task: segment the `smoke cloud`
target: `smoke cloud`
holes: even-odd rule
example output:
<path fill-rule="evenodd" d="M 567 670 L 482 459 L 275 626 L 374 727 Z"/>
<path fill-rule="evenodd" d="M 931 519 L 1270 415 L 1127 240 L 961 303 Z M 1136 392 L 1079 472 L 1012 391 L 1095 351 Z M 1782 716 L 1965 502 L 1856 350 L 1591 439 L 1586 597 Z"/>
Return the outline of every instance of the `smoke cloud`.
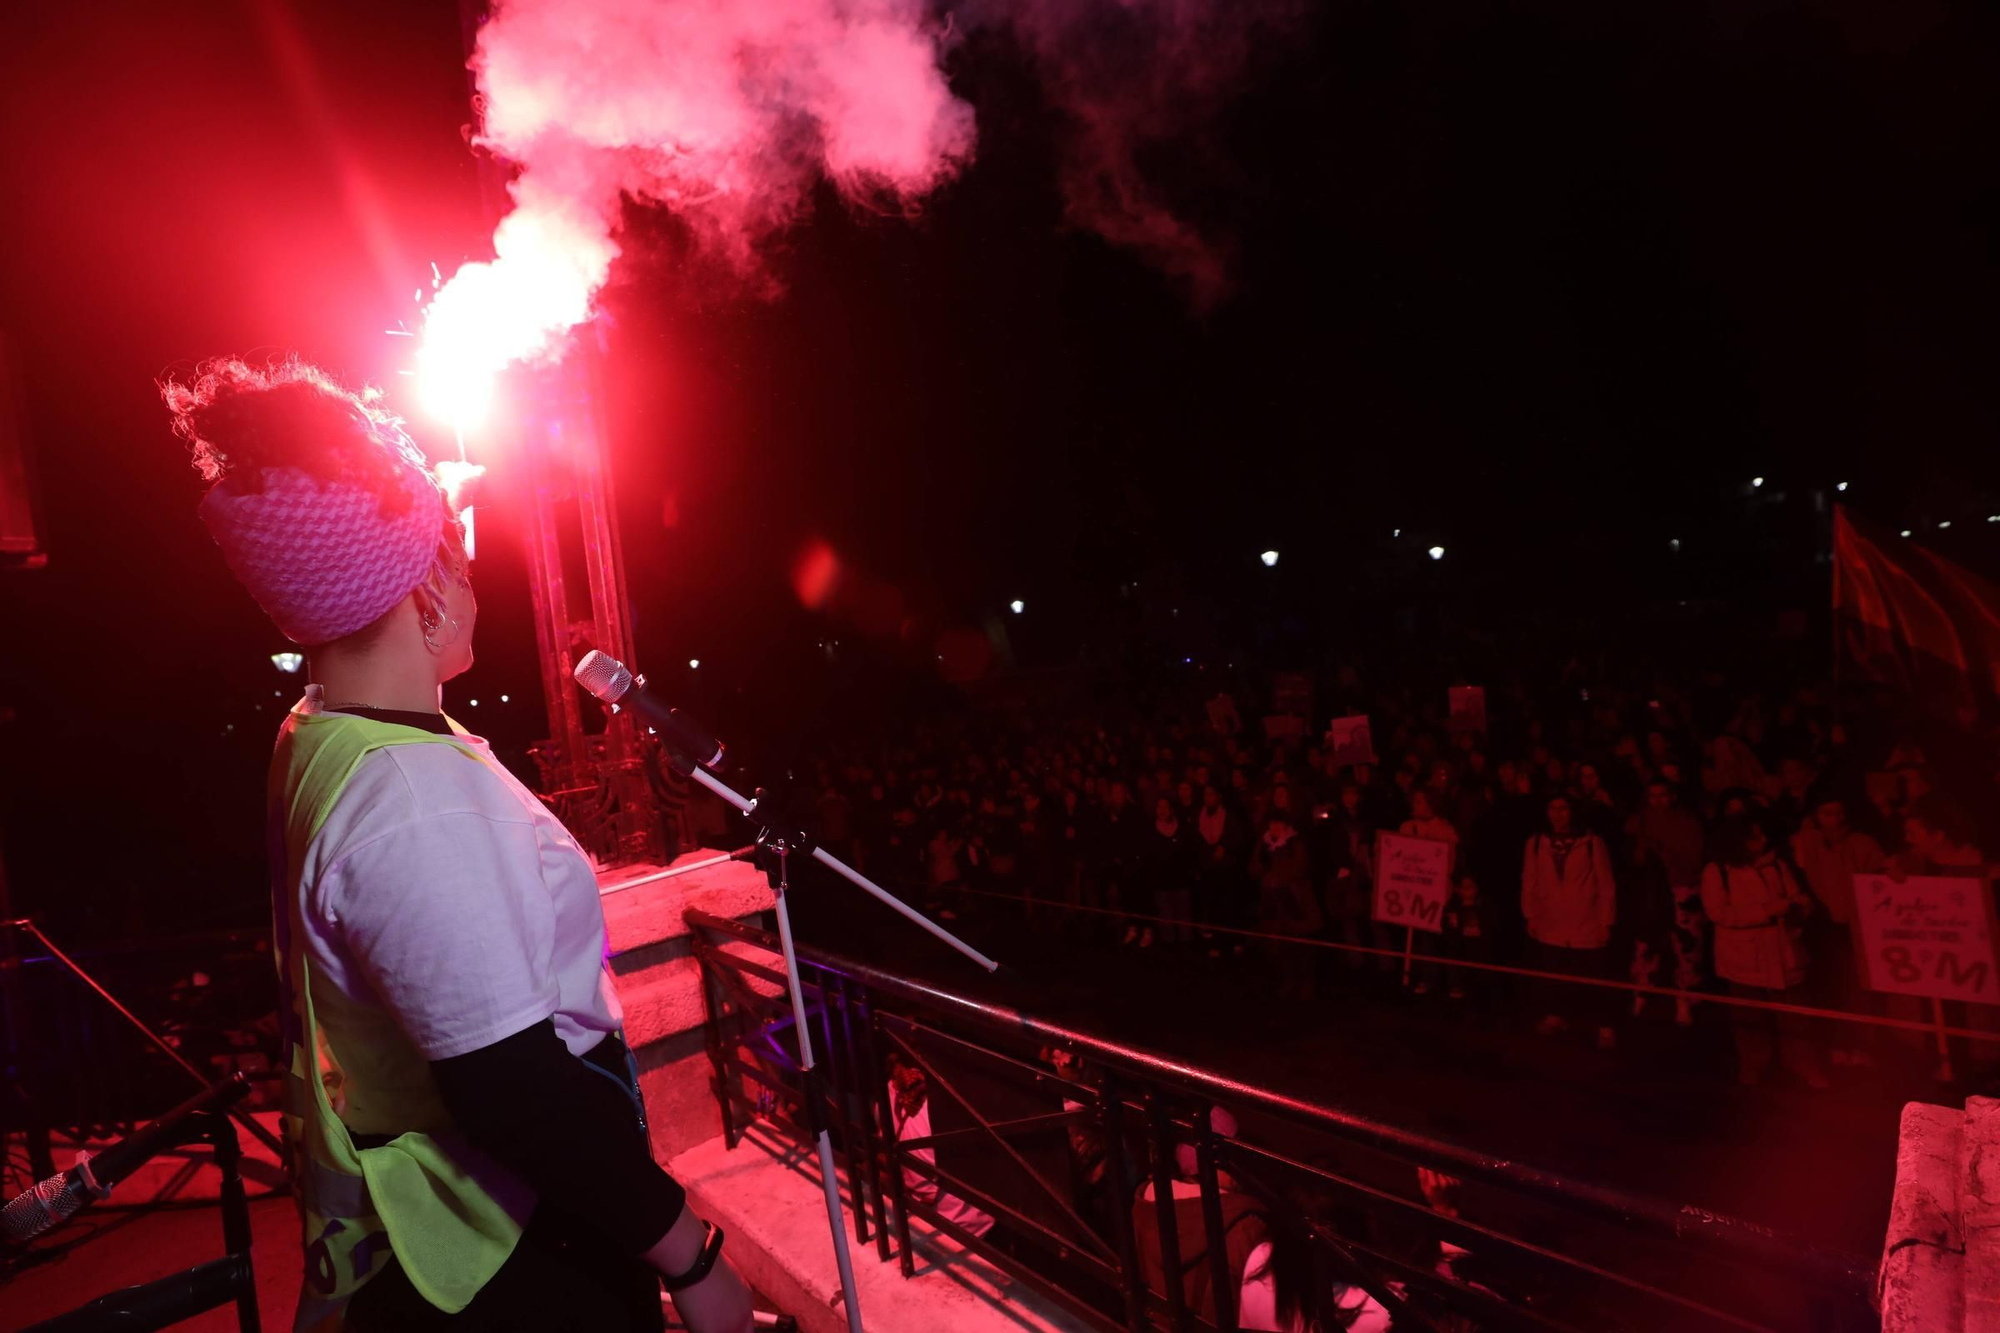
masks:
<path fill-rule="evenodd" d="M 955 14 L 967 27 L 1010 31 L 1036 66 L 1047 102 L 1064 121 L 1059 147 L 1066 213 L 1073 224 L 1098 233 L 1183 281 L 1195 306 L 1208 306 L 1228 289 L 1227 238 L 1206 233 L 1187 217 L 1173 187 L 1209 187 L 1216 165 L 1192 155 L 1192 146 L 1243 85 L 1259 48 L 1303 26 L 1303 0 L 971 0 Z"/>
<path fill-rule="evenodd" d="M 1224 267 L 1212 242 L 1178 217 L 1139 166 L 1141 155 L 1210 113 L 1243 69 L 1252 34 L 1293 0 L 974 0 L 945 17 L 918 0 L 500 0 L 481 32 L 473 60 L 482 102 L 481 144 L 519 167 L 511 188 L 514 208 L 495 232 L 495 261 L 464 266 L 431 301 L 419 364 L 427 395 L 445 416 L 479 397 L 504 365 L 536 356 L 584 318 L 618 254 L 617 225 L 625 199 L 668 208 L 687 226 L 698 250 L 755 286 L 767 284 L 761 256 L 768 241 L 798 216 L 821 178 L 869 207 L 909 208 L 969 162 L 975 146 L 974 110 L 950 91 L 942 63 L 955 34 L 1004 26 L 1041 69 L 1051 104 L 1064 118 L 1064 171 L 1069 217 L 1186 279 L 1199 303 L 1223 289 Z"/>

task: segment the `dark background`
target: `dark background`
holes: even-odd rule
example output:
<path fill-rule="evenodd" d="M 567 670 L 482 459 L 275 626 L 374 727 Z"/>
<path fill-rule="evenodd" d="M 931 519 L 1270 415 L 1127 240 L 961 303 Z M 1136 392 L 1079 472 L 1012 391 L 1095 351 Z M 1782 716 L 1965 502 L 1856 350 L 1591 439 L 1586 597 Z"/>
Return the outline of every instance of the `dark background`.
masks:
<path fill-rule="evenodd" d="M 611 435 L 643 663 L 736 735 L 809 736 L 883 698 L 950 697 L 932 651 L 953 626 L 985 632 L 1027 668 L 1096 659 L 1138 618 L 1179 622 L 1149 646 L 1284 665 L 1290 631 L 1348 616 L 1360 635 L 1445 607 L 1501 622 L 1554 608 L 1585 617 L 1705 598 L 1780 608 L 1824 603 L 1826 503 L 1839 497 L 1991 575 L 2000 564 L 1994 468 L 1996 10 L 1938 3 L 1629 5 L 1324 4 L 1260 52 L 1219 120 L 1144 166 L 1230 258 L 1230 291 L 1202 309 L 1174 279 L 1065 222 L 1058 165 L 1067 125 L 1006 35 L 987 31 L 953 54 L 952 83 L 979 112 L 979 159 L 912 221 L 854 213 L 827 197 L 773 259 L 783 293 L 751 300 L 686 269 L 672 222 L 635 214 L 603 311 Z M 17 907 L 95 935 L 258 917 L 262 754 L 296 683 L 267 661 L 284 644 L 230 579 L 194 513 L 201 486 L 169 432 L 152 382 L 212 354 L 295 351 L 399 397 L 410 344 L 385 335 L 438 264 L 483 256 L 491 222 L 464 134 L 469 103 L 458 7 L 449 2 L 18 6 L 1 21 L 5 259 L 0 324 L 39 502 L 48 567 L 0 574 L 2 837 Z M 487 457 L 499 484 L 481 524 L 481 661 L 449 703 L 514 755 L 544 730 L 505 457 Z M 790 571 L 815 541 L 898 608 L 908 628 L 883 637 L 799 604 Z"/>

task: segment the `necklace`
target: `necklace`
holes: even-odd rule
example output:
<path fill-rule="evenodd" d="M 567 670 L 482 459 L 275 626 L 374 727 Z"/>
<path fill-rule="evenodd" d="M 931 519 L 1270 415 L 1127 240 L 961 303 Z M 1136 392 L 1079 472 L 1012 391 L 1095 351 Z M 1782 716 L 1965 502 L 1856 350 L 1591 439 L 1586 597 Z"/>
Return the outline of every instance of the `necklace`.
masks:
<path fill-rule="evenodd" d="M 330 702 L 321 701 L 320 707 L 322 711 L 341 711 L 357 709 L 366 711 L 385 712 L 424 711 L 426 710 L 405 710 L 385 708 L 381 706 L 354 701 Z"/>

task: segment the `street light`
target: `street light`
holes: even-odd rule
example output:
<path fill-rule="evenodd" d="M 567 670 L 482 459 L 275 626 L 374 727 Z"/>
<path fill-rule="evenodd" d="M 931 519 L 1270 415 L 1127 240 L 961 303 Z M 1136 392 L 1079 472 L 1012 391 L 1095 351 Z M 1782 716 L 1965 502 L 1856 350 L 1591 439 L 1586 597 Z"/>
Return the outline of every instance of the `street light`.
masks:
<path fill-rule="evenodd" d="M 1279 552 L 1275 550 L 1266 550 L 1261 553 L 1260 559 L 1265 567 L 1275 567 L 1279 560 Z"/>
<path fill-rule="evenodd" d="M 700 665 L 700 660 L 696 658 L 691 658 L 688 664 L 691 669 L 699 669 Z"/>
<path fill-rule="evenodd" d="M 1752 488 L 1761 488 L 1765 482 L 1765 478 L 1761 476 L 1756 476 L 1751 479 Z"/>
<path fill-rule="evenodd" d="M 1848 488 L 1849 483 L 1845 481 L 1841 481 L 1836 484 L 1836 490 L 1840 492 L 1845 492 Z"/>
<path fill-rule="evenodd" d="M 1441 546 L 1435 545 L 1429 548 L 1428 553 L 1431 559 L 1436 560 L 1441 560 L 1445 554 L 1445 548 Z"/>
<path fill-rule="evenodd" d="M 271 655 L 270 660 L 277 669 L 288 674 L 295 673 L 301 669 L 304 659 L 303 654 L 295 651 L 282 651 Z"/>
<path fill-rule="evenodd" d="M 1026 605 L 1022 599 L 1014 599 L 1009 605 L 1012 612 L 1018 615 L 1023 613 Z"/>

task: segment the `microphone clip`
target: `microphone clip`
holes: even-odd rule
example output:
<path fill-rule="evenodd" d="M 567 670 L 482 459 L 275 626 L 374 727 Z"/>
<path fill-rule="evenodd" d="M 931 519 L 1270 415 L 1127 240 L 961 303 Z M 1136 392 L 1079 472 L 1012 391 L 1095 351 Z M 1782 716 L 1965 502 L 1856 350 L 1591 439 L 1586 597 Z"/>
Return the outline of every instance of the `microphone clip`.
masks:
<path fill-rule="evenodd" d="M 775 891 L 787 888 L 786 861 L 792 855 L 810 855 L 817 845 L 796 809 L 795 787 L 782 786 L 774 788 L 758 788 L 751 803 L 750 816 L 760 824 L 753 854 L 753 863 L 765 873 Z"/>

